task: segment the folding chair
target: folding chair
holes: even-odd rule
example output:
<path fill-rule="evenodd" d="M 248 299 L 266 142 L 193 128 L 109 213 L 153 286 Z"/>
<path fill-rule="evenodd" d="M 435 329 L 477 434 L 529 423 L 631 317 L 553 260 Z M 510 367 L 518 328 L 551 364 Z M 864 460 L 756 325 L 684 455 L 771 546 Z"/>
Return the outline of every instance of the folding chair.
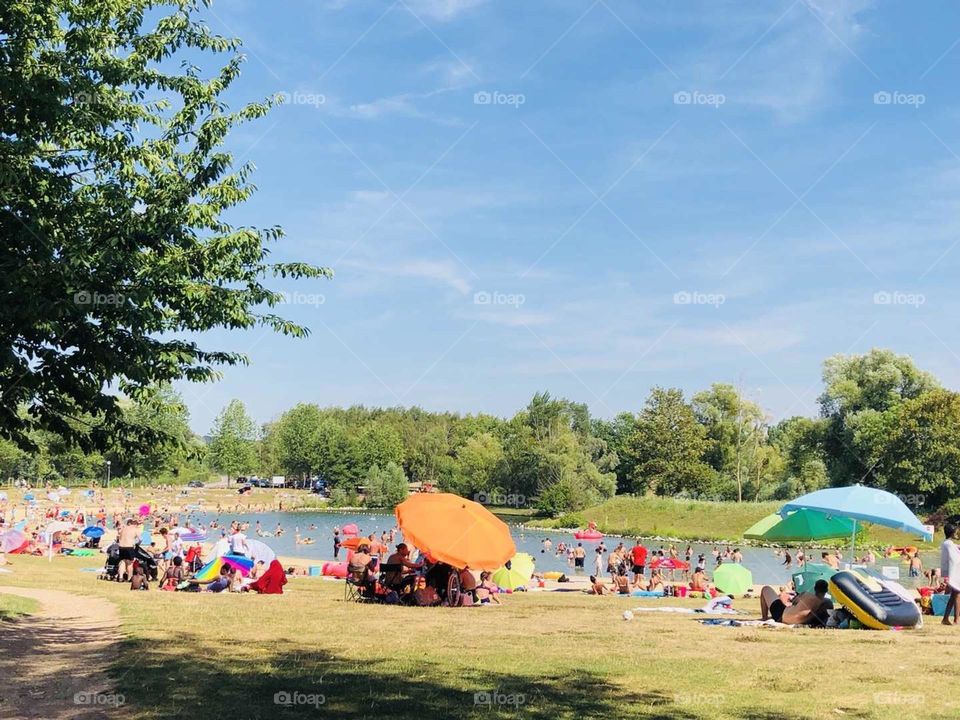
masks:
<path fill-rule="evenodd" d="M 369 602 L 374 599 L 368 587 L 363 581 L 363 572 L 359 577 L 354 573 L 348 571 L 345 579 L 344 592 L 344 602 Z"/>

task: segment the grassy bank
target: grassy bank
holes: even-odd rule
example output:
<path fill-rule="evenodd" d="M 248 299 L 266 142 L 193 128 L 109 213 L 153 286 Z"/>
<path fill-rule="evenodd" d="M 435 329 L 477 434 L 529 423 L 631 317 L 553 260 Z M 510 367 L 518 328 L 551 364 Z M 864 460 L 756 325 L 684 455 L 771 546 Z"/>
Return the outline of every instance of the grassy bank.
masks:
<path fill-rule="evenodd" d="M 526 525 L 542 528 L 584 528 L 590 520 L 596 522 L 599 530 L 604 533 L 632 536 L 676 538 L 680 540 L 718 542 L 741 542 L 743 532 L 760 519 L 779 510 L 783 503 L 759 503 L 709 502 L 685 499 L 618 496 L 600 505 L 550 520 L 533 519 Z M 913 545 L 930 549 L 937 543 L 921 543 L 919 539 L 900 532 L 877 526 L 870 526 L 862 542 L 880 546 L 891 545 Z"/>
<path fill-rule="evenodd" d="M 59 588 L 109 599 L 120 607 L 124 635 L 119 663 L 110 672 L 126 698 L 128 714 L 135 719 L 192 718 L 215 697 L 214 716 L 245 718 L 335 717 L 340 718 L 579 718 L 583 717 L 790 720 L 843 717 L 954 719 L 960 711 L 960 700 L 942 690 L 960 659 L 959 630 L 932 623 L 912 632 L 826 631 L 703 627 L 692 616 L 638 613 L 632 623 L 621 620 L 623 609 L 665 602 L 590 596 L 577 593 L 529 593 L 505 597 L 505 606 L 456 610 L 371 606 L 343 603 L 341 583 L 305 578 L 292 580 L 283 596 L 136 593 L 78 570 L 90 560 L 18 558 L 3 583 Z M 274 703 L 282 692 L 317 702 L 289 708 Z M 757 613 L 757 601 L 736 601 L 740 607 Z M 698 604 L 688 600 L 671 600 L 668 604 Z"/>
<path fill-rule="evenodd" d="M 39 609 L 39 604 L 32 599 L 0 594 L 0 622 L 7 621 L 12 621 L 24 616 L 36 613 Z M 9 577 L 5 573 L 0 579 Z"/>

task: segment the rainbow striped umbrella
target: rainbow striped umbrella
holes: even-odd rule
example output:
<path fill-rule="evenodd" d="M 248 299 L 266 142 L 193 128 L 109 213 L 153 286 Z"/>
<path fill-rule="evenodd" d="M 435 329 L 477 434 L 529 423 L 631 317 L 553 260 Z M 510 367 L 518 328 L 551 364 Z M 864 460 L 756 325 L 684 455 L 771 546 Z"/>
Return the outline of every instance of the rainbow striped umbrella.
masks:
<path fill-rule="evenodd" d="M 243 576 L 247 576 L 252 568 L 254 563 L 251 559 L 243 556 L 233 555 L 225 555 L 220 557 L 216 557 L 200 569 L 195 575 L 195 579 L 201 582 L 206 582 L 214 580 L 220 575 L 223 564 L 239 570 Z"/>

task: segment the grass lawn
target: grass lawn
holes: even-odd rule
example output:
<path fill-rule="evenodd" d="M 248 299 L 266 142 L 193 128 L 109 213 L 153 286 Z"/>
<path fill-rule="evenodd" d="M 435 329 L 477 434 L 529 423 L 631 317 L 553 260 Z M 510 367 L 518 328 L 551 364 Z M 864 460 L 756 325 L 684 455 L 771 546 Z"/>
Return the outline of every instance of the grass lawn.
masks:
<path fill-rule="evenodd" d="M 0 622 L 15 620 L 20 617 L 36 613 L 39 609 L 39 603 L 31 599 L 18 597 L 9 595 L 0 595 Z M 2 584 L 4 578 L 12 576 L 5 575 L 0 577 L 0 584 Z"/>
<path fill-rule="evenodd" d="M 585 527 L 588 521 L 594 520 L 602 532 L 623 535 L 657 536 L 677 538 L 682 540 L 735 541 L 741 540 L 743 532 L 760 519 L 779 510 L 783 506 L 783 502 L 759 503 L 710 502 L 684 499 L 617 496 L 600 505 L 552 520 L 533 520 L 527 523 L 532 527 L 556 528 Z M 878 526 L 868 528 L 866 542 L 874 545 L 915 546 L 927 549 L 937 547 L 939 543 L 922 543 L 918 538 L 896 531 Z"/>
<path fill-rule="evenodd" d="M 244 718 L 494 718 L 750 718 L 757 720 L 812 718 L 956 718 L 960 712 L 960 698 L 948 692 L 960 658 L 960 628 L 943 628 L 933 619 L 921 630 L 898 632 L 787 630 L 703 627 L 690 616 L 649 613 L 625 623 L 622 611 L 643 604 L 698 605 L 697 601 L 598 598 L 575 593 L 529 593 L 505 597 L 505 606 L 454 610 L 344 604 L 341 583 L 305 578 L 292 579 L 285 596 L 137 593 L 78 570 L 93 565 L 89 559 L 16 558 L 3 584 L 51 587 L 108 598 L 120 606 L 124 635 L 120 663 L 111 670 L 134 718 L 193 718 L 197 716 Z M 274 703 L 277 693 L 300 693 L 299 700 L 317 702 L 289 708 Z M 739 600 L 740 607 L 757 613 L 758 601 Z"/>

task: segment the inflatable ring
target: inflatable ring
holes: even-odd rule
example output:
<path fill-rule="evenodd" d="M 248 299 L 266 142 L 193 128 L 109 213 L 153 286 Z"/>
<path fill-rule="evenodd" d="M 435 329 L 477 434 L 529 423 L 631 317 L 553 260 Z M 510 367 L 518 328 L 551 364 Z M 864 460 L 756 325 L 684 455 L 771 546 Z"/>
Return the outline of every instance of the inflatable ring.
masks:
<path fill-rule="evenodd" d="M 544 579 L 554 580 L 558 579 L 563 576 L 564 573 L 557 571 L 549 571 L 543 573 Z"/>
<path fill-rule="evenodd" d="M 921 620 L 920 610 L 916 603 L 909 601 L 886 587 L 873 578 L 847 571 L 842 571 L 833 575 L 828 582 L 829 591 L 832 597 L 855 616 L 864 626 L 874 629 L 888 630 L 898 627 L 911 628 L 917 626 Z"/>
<path fill-rule="evenodd" d="M 593 529 L 574 532 L 574 537 L 579 540 L 599 540 L 604 537 L 603 533 Z"/>

